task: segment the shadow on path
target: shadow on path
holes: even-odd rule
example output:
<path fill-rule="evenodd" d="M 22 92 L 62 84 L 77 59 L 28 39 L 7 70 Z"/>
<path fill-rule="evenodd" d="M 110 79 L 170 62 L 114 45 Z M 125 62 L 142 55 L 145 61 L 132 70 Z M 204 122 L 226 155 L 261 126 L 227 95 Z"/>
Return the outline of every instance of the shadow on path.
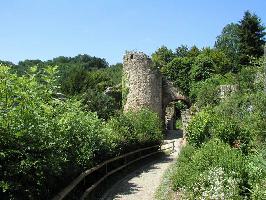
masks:
<path fill-rule="evenodd" d="M 97 199 L 107 200 L 118 199 L 137 200 L 144 199 L 146 200 L 151 199 L 156 189 L 160 183 L 160 180 L 164 172 L 170 164 L 174 161 L 178 154 L 180 147 L 177 143 L 175 151 L 172 155 L 166 155 L 168 154 L 161 153 L 148 159 L 143 160 L 136 164 L 135 169 L 129 169 L 130 174 L 125 174 L 123 179 L 123 173 L 112 183 L 108 185 L 105 189 L 107 190 L 103 196 Z M 180 142 L 183 135 L 182 131 L 178 130 L 172 131 L 167 131 L 167 133 L 165 141 L 167 142 L 171 141 Z"/>

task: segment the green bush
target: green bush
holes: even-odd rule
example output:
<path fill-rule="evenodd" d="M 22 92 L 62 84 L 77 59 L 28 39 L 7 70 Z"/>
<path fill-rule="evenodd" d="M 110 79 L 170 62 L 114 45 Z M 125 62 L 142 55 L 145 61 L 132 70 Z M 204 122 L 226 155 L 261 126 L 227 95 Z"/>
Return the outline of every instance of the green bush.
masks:
<path fill-rule="evenodd" d="M 78 96 L 78 99 L 81 99 L 82 104 L 83 104 L 86 111 L 95 112 L 96 112 L 99 117 L 106 120 L 108 119 L 115 114 L 120 106 L 118 102 L 115 102 L 115 99 L 101 92 L 89 89 L 81 96 Z"/>
<path fill-rule="evenodd" d="M 232 147 L 239 148 L 245 153 L 247 154 L 248 152 L 249 145 L 250 145 L 253 138 L 251 133 L 250 130 L 242 126 L 241 125 L 235 118 L 227 117 L 221 117 L 221 116 L 216 118 L 215 122 L 211 128 L 210 132 L 212 132 L 213 136 L 219 138 L 224 142 L 230 144 Z"/>
<path fill-rule="evenodd" d="M 44 74 L 39 74 L 37 79 L 34 68 L 32 68 L 32 74 L 26 75 L 18 76 L 9 72 L 9 68 L 4 66 L 0 66 L 0 171 L 0 193 L 1 199 L 50 199 L 65 186 L 85 169 L 95 166 L 98 163 L 112 156 L 138 148 L 143 145 L 156 144 L 160 143 L 162 136 L 159 118 L 156 114 L 148 110 L 144 110 L 138 113 L 130 113 L 111 118 L 107 123 L 98 118 L 97 114 L 89 111 L 84 111 L 85 109 L 80 101 L 68 99 L 61 100 L 54 97 L 58 88 L 55 84 L 55 69 L 51 67 L 47 67 Z"/>
<path fill-rule="evenodd" d="M 265 125 L 264 119 L 265 115 L 263 105 L 266 103 L 262 94 L 251 95 L 247 96 L 237 94 L 232 96 L 228 99 L 224 101 L 217 106 L 213 108 L 206 108 L 201 111 L 193 117 L 188 127 L 188 140 L 190 144 L 199 147 L 203 143 L 214 137 L 218 138 L 236 148 L 240 148 L 243 152 L 248 153 L 249 148 L 251 148 L 254 142 L 258 136 L 263 137 L 263 132 Z"/>
<path fill-rule="evenodd" d="M 7 67 L 1 66 L 0 70 L 0 91 L 1 95 L 0 104 L 0 127 L 1 133 L 0 137 L 1 171 L 1 185 L 4 185 L 5 193 L 1 193 L 2 198 L 14 198 L 35 199 L 41 196 L 45 199 L 50 198 L 53 193 L 60 188 L 60 184 L 54 183 L 62 181 L 61 177 L 66 175 L 66 180 L 75 177 L 83 168 L 93 166 L 95 159 L 95 155 L 99 154 L 103 144 L 100 136 L 102 123 L 94 113 L 86 112 L 82 111 L 80 103 L 76 101 L 63 101 L 53 98 L 54 83 L 53 74 L 55 71 L 51 68 L 47 68 L 46 74 L 42 76 L 40 80 L 36 79 L 35 75 L 17 77 L 15 74 L 10 74 Z"/>
<path fill-rule="evenodd" d="M 232 74 L 228 73 L 228 74 L 221 76 L 223 75 L 214 75 L 211 77 L 203 81 L 193 83 L 191 87 L 190 98 L 194 101 L 195 101 L 197 105 L 201 108 L 201 107 L 210 106 L 214 106 L 220 103 L 219 93 L 220 85 L 229 84 L 234 84 L 236 80 Z"/>
<path fill-rule="evenodd" d="M 134 132 L 136 133 L 138 140 L 139 143 L 146 144 L 158 144 L 163 138 L 162 131 L 162 124 L 160 119 L 158 115 L 157 114 L 146 109 L 144 109 L 136 113 L 132 112 L 130 112 L 126 115 L 130 121 L 131 121 L 134 128 Z"/>
<path fill-rule="evenodd" d="M 204 110 L 200 112 L 190 121 L 187 131 L 187 136 L 188 142 L 192 145 L 199 147 L 203 143 L 207 141 L 211 138 L 210 128 L 212 124 L 212 120 L 213 115 L 208 110 Z"/>
<path fill-rule="evenodd" d="M 248 157 L 248 163 L 246 166 L 248 173 L 248 183 L 250 184 L 251 190 L 251 199 L 266 199 L 266 192 L 265 188 L 266 182 L 266 153 L 265 144 L 264 144 L 262 149 L 258 151 L 259 152 L 253 154 Z"/>
<path fill-rule="evenodd" d="M 265 120 L 266 114 L 265 110 L 266 104 L 266 97 L 265 93 L 261 92 L 255 92 L 251 94 L 242 93 L 233 95 L 228 99 L 223 102 L 218 106 L 213 109 L 216 114 L 220 118 L 220 122 L 221 123 L 217 122 L 215 127 L 215 131 L 218 131 L 220 135 L 236 134 L 235 139 L 238 140 L 242 140 L 242 144 L 251 145 L 256 141 L 260 140 L 264 140 L 265 136 L 265 132 L 266 124 Z M 227 131 L 224 127 L 223 131 L 223 127 L 227 126 Z"/>
<path fill-rule="evenodd" d="M 138 146 L 143 146 L 147 145 L 158 144 L 161 142 L 163 135 L 162 135 L 160 118 L 154 113 L 148 110 L 144 109 L 139 112 L 131 112 L 117 116 L 112 118 L 106 123 L 106 127 L 105 129 L 107 133 L 108 141 L 113 144 L 114 147 L 120 149 L 120 151 L 124 151 L 135 148 Z"/>
<path fill-rule="evenodd" d="M 180 193 L 183 199 L 203 199 L 201 198 L 210 199 L 242 199 L 240 196 L 242 188 L 244 185 L 243 177 L 245 177 L 245 161 L 243 156 L 239 150 L 229 148 L 231 147 L 217 139 L 213 139 L 208 142 L 198 149 L 188 146 L 183 149 L 175 167 L 175 172 L 172 176 L 172 188 Z"/>

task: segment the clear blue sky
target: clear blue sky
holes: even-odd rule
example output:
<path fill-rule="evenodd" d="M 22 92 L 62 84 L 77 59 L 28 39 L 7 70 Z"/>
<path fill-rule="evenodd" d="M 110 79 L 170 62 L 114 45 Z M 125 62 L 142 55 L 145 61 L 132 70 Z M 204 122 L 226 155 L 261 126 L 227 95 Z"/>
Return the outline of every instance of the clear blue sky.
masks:
<path fill-rule="evenodd" d="M 8 60 L 14 62 L 26 59 L 39 59 L 44 60 L 53 58 L 59 56 L 74 56 L 78 54 L 88 54 L 94 56 L 105 58 L 110 63 L 122 62 L 122 56 L 126 50 L 138 50 L 150 54 L 163 44 L 173 49 L 182 44 L 202 46 L 213 46 L 216 36 L 219 35 L 222 29 L 226 24 L 239 21 L 242 17 L 245 10 L 249 10 L 256 13 L 262 20 L 265 25 L 266 21 L 266 0 L 129 0 L 34 0 L 0 0 L 0 23 L 1 27 L 0 36 L 0 60 Z"/>

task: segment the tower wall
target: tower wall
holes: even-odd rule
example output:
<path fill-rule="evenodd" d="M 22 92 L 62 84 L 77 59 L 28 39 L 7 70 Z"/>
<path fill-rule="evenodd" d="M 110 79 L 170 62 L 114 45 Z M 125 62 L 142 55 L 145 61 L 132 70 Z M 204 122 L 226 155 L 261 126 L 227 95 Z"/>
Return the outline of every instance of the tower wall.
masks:
<path fill-rule="evenodd" d="M 123 81 L 122 85 L 124 106 L 124 111 L 127 112 L 131 110 L 133 111 L 137 111 L 143 108 L 148 108 L 157 113 L 162 117 L 162 77 L 159 71 L 153 68 L 153 65 L 151 60 L 148 56 L 141 52 L 127 52 L 123 59 Z"/>

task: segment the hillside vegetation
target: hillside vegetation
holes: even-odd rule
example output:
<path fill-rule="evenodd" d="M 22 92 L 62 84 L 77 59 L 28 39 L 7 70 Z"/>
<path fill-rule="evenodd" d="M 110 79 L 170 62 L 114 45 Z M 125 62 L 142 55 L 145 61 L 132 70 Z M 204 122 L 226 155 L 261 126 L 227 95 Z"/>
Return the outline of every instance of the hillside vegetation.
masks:
<path fill-rule="evenodd" d="M 189 49 L 183 46 L 177 49 L 177 55 L 181 55 L 164 64 L 161 68 L 171 80 L 176 80 L 176 84 L 182 86 L 193 101 L 199 112 L 193 116 L 187 130 L 187 145 L 182 151 L 176 162 L 166 174 L 162 184 L 157 193 L 158 199 L 224 199 L 250 199 L 259 200 L 266 199 L 266 130 L 266 90 L 265 58 L 263 58 L 263 45 L 265 45 L 264 28 L 256 15 L 246 12 L 242 20 L 238 23 L 233 23 L 226 26 L 218 39 L 214 49 L 207 48 L 200 51 L 194 47 Z M 237 90 L 230 92 L 221 99 L 220 85 L 233 85 Z M 190 74 L 190 79 L 179 79 L 186 73 Z M 153 56 L 156 60 L 158 52 Z M 174 73 L 175 68 L 180 71 Z"/>
<path fill-rule="evenodd" d="M 48 61 L 34 60 L 21 61 L 17 65 L 7 61 L 0 61 L 0 199 L 50 199 L 82 172 L 107 159 L 138 148 L 162 143 L 162 122 L 156 114 L 143 108 L 140 112 L 123 114 L 121 89 L 122 63 L 110 66 L 104 59 L 85 55 L 79 55 L 75 57 L 58 57 Z M 164 181 L 163 189 L 158 192 L 158 198 L 164 199 L 171 196 L 166 192 L 179 195 L 181 199 L 266 199 L 266 140 L 266 123 L 265 62 L 263 58 L 263 47 L 265 43 L 264 27 L 259 17 L 247 11 L 240 22 L 227 25 L 218 37 L 214 47 L 199 48 L 182 45 L 173 50 L 163 46 L 151 55 L 156 67 L 191 99 L 194 108 L 198 108 L 199 112 L 194 116 L 188 128 L 187 140 L 188 144 L 182 151 L 180 157 Z M 223 99 L 219 97 L 220 85 L 237 85 L 237 91 Z M 184 105 L 177 103 L 178 109 L 183 109 Z"/>
<path fill-rule="evenodd" d="M 161 123 L 157 115 L 148 110 L 143 110 L 137 113 L 121 114 L 119 105 L 115 104 L 115 99 L 103 93 L 104 88 L 116 84 L 116 77 L 119 77 L 120 70 L 119 66 L 89 71 L 84 70 L 86 78 L 81 80 L 88 81 L 88 85 L 82 82 L 84 93 L 76 91 L 75 95 L 70 92 L 63 95 L 64 90 L 61 84 L 69 84 L 74 87 L 79 79 L 75 79 L 71 82 L 64 82 L 59 75 L 63 71 L 55 67 L 46 66 L 42 68 L 32 67 L 23 74 L 16 73 L 12 67 L 0 65 L 0 168 L 0 185 L 1 189 L 0 193 L 1 199 L 50 199 L 78 175 L 86 169 L 90 168 L 107 159 L 144 146 L 159 144 L 162 138 Z"/>

